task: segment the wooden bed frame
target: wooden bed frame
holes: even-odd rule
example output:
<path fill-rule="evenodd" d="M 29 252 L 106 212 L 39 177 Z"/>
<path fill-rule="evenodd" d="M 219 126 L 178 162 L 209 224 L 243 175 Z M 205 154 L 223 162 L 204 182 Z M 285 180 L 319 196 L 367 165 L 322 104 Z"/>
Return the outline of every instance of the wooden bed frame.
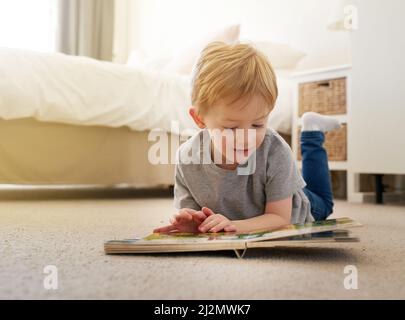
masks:
<path fill-rule="evenodd" d="M 162 165 L 152 165 L 148 160 L 148 150 L 155 142 L 148 142 L 148 131 L 133 131 L 126 127 L 114 128 L 99 126 L 82 126 L 38 121 L 32 118 L 9 120 L 0 119 L 0 184 L 45 185 L 102 185 L 106 186 L 127 185 L 134 187 L 145 187 L 161 185 L 173 185 L 174 169 L 174 164 Z"/>

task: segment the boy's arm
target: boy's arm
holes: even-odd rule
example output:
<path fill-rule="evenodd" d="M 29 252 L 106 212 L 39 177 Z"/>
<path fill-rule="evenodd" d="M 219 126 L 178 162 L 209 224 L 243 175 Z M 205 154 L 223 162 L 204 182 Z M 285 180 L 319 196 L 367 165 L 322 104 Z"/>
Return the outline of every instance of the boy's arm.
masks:
<path fill-rule="evenodd" d="M 266 205 L 264 214 L 250 219 L 240 220 L 233 221 L 238 233 L 269 229 L 275 229 L 287 225 L 291 223 L 292 205 L 293 194 L 296 190 L 304 187 L 305 183 L 296 165 L 291 149 L 286 142 L 280 139 L 274 141 L 273 148 L 271 155 L 271 159 L 266 170 L 266 182 L 265 186 L 266 200 Z"/>
<path fill-rule="evenodd" d="M 201 208 L 197 203 L 192 195 L 185 182 L 180 171 L 180 169 L 178 165 L 176 165 L 175 172 L 174 196 L 174 204 L 175 208 L 179 209 L 187 208 L 197 210 L 201 210 Z"/>
<path fill-rule="evenodd" d="M 244 233 L 259 230 L 263 230 L 276 229 L 286 225 L 290 224 L 292 208 L 292 196 L 289 198 L 277 201 L 269 202 L 266 205 L 264 214 L 253 218 L 242 220 L 234 220 L 233 223 L 236 228 L 236 232 L 240 233 Z"/>

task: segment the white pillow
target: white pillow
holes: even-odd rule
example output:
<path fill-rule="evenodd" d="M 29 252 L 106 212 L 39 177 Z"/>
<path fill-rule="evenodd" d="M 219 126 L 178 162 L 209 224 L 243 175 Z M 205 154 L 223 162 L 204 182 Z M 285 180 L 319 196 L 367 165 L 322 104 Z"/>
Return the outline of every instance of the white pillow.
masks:
<path fill-rule="evenodd" d="M 256 42 L 256 40 L 253 44 L 256 48 L 262 52 L 267 55 L 274 69 L 292 69 L 296 68 L 297 64 L 306 56 L 306 54 L 287 45 L 286 44 L 269 42 Z"/>
<path fill-rule="evenodd" d="M 127 66 L 134 67 L 138 67 L 142 65 L 145 59 L 145 55 L 144 55 L 143 51 L 139 50 L 133 50 L 130 55 L 126 63 Z"/>
<path fill-rule="evenodd" d="M 132 52 L 128 60 L 127 61 L 126 65 L 130 67 L 141 68 L 155 70 L 159 70 L 163 69 L 170 61 L 172 59 L 168 56 L 146 56 L 144 52 L 143 51 L 138 49 L 133 51 Z"/>
<path fill-rule="evenodd" d="M 164 69 L 164 71 L 172 73 L 176 73 L 186 75 L 190 75 L 192 71 L 194 65 L 204 47 L 210 43 L 216 41 L 220 41 L 224 42 L 228 44 L 234 44 L 239 42 L 240 29 L 240 25 L 236 24 L 225 28 L 209 35 L 205 37 L 196 43 L 189 47 L 172 59 L 169 63 Z"/>

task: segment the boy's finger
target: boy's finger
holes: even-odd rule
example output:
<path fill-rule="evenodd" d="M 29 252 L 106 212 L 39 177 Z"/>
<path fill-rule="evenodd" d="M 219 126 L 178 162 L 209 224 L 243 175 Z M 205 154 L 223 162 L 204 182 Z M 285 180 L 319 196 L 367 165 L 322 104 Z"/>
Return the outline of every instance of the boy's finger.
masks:
<path fill-rule="evenodd" d="M 209 228 L 208 232 L 214 232 L 212 233 L 218 232 L 222 230 L 227 226 L 229 225 L 229 221 L 223 221 L 221 222 L 210 229 Z"/>
<path fill-rule="evenodd" d="M 192 215 L 190 213 L 183 211 L 180 212 L 175 215 L 174 214 L 174 219 L 178 222 L 184 221 L 188 221 L 192 220 Z"/>
<path fill-rule="evenodd" d="M 202 224 L 199 228 L 200 231 L 203 232 L 207 232 L 205 231 L 209 230 L 220 223 L 221 220 L 219 219 L 215 219 L 202 226 Z"/>
<path fill-rule="evenodd" d="M 153 233 L 161 233 L 168 232 L 178 229 L 175 226 L 171 225 L 167 225 L 167 226 L 157 228 L 153 230 Z"/>
<path fill-rule="evenodd" d="M 230 226 L 226 226 L 224 229 L 225 232 L 236 232 L 236 228 L 235 225 L 228 225 Z"/>
<path fill-rule="evenodd" d="M 215 215 L 215 213 L 210 209 L 206 207 L 203 207 L 202 210 L 205 215 L 210 216 Z"/>
<path fill-rule="evenodd" d="M 197 211 L 193 213 L 192 216 L 194 220 L 195 221 L 199 223 L 203 222 L 207 217 L 202 211 Z"/>
<path fill-rule="evenodd" d="M 197 211 L 197 210 L 192 209 L 188 208 L 186 208 L 182 209 L 182 210 L 191 214 Z"/>
<path fill-rule="evenodd" d="M 217 219 L 217 216 L 215 215 L 211 216 L 210 216 L 203 221 L 200 226 L 200 227 L 204 227 L 215 219 Z"/>

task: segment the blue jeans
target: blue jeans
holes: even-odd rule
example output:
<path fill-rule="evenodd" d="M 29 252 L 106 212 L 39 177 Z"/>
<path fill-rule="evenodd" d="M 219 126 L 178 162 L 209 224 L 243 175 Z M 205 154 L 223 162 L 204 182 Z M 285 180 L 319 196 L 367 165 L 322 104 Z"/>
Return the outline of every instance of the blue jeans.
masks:
<path fill-rule="evenodd" d="M 310 202 L 311 206 L 311 213 L 316 221 L 325 220 L 333 211 L 333 196 L 328 161 L 327 153 L 323 146 L 325 136 L 323 132 L 319 131 L 305 131 L 301 133 L 302 172 L 303 177 L 307 185 L 303 190 Z"/>

